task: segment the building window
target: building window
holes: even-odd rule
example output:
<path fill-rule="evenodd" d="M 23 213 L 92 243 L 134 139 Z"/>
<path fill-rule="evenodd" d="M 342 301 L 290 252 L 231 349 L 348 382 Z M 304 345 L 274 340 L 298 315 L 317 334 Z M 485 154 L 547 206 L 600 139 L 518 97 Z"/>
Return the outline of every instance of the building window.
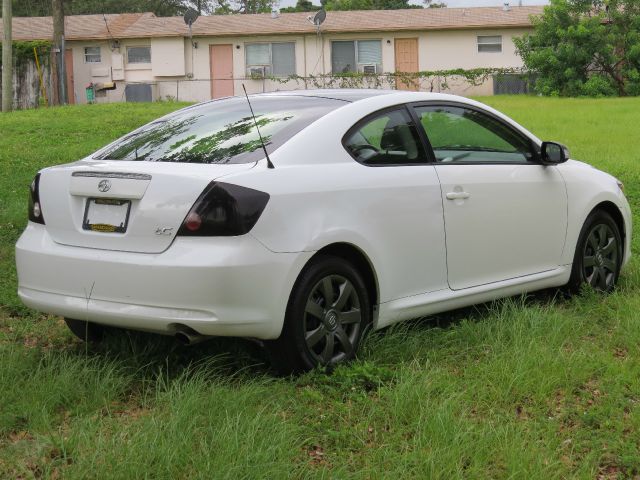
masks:
<path fill-rule="evenodd" d="M 147 64 L 151 63 L 151 46 L 133 46 L 131 47 L 127 47 L 127 62 L 130 64 Z"/>
<path fill-rule="evenodd" d="M 245 47 L 245 58 L 246 62 L 247 76 L 262 77 L 268 75 L 283 77 L 296 74 L 295 61 L 295 43 L 291 42 L 285 43 L 263 43 L 247 44 Z"/>
<path fill-rule="evenodd" d="M 478 36 L 477 38 L 478 52 L 483 53 L 502 53 L 502 36 L 498 35 L 499 36 Z"/>
<path fill-rule="evenodd" d="M 359 40 L 355 41 L 333 41 L 331 45 L 332 47 L 332 73 L 341 73 L 358 72 L 375 74 L 376 73 L 382 73 L 382 49 L 380 40 Z"/>
<path fill-rule="evenodd" d="M 101 51 L 100 47 L 84 47 L 84 53 L 85 63 L 101 63 Z"/>

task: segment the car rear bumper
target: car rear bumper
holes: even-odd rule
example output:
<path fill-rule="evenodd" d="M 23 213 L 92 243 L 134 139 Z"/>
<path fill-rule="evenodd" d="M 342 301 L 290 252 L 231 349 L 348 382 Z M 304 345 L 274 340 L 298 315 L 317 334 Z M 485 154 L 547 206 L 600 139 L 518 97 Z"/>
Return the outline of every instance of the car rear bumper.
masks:
<path fill-rule="evenodd" d="M 60 245 L 53 241 L 43 226 L 30 223 L 16 245 L 16 261 L 19 281 L 18 295 L 27 306 L 44 312 L 108 325 L 172 335 L 184 325 L 204 335 L 229 336 L 247 336 L 264 339 L 277 338 L 280 333 L 288 298 L 298 273 L 314 252 L 292 253 L 273 253 L 251 236 L 205 238 L 177 238 L 168 250 L 159 254 L 146 254 L 101 250 Z"/>

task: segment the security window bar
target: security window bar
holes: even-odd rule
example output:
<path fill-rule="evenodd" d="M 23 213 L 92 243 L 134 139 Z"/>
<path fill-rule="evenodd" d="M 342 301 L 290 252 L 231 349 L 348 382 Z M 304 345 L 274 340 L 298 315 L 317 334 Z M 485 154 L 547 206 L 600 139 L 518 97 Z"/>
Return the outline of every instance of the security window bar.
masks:
<path fill-rule="evenodd" d="M 265 43 L 247 44 L 245 47 L 245 59 L 247 76 L 264 76 L 271 75 L 280 77 L 284 77 L 296 74 L 295 63 L 295 43 L 291 42 L 286 42 L 282 43 Z"/>
<path fill-rule="evenodd" d="M 84 55 L 85 63 L 101 63 L 101 51 L 100 47 L 84 47 Z"/>
<path fill-rule="evenodd" d="M 478 53 L 502 53 L 502 36 L 478 36 L 477 39 Z"/>
<path fill-rule="evenodd" d="M 332 41 L 332 73 L 353 73 L 357 72 L 370 73 L 381 73 L 382 69 L 382 49 L 380 40 L 358 40 L 354 41 Z"/>
<path fill-rule="evenodd" d="M 127 47 L 127 60 L 129 64 L 151 64 L 151 46 L 133 46 L 131 47 Z"/>

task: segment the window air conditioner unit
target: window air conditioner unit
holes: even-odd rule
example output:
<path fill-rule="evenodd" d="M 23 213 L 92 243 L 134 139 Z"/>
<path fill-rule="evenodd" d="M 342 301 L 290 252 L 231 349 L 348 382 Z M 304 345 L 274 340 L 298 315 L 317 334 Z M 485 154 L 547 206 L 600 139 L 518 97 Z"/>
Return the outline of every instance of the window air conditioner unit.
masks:
<path fill-rule="evenodd" d="M 255 67 L 251 67 L 247 70 L 249 70 L 249 76 L 252 78 L 257 78 L 261 79 L 265 77 L 266 77 L 266 67 L 264 66 L 257 66 Z"/>
<path fill-rule="evenodd" d="M 365 64 L 360 66 L 360 69 L 362 73 L 367 74 L 377 74 L 377 65 L 375 64 Z"/>

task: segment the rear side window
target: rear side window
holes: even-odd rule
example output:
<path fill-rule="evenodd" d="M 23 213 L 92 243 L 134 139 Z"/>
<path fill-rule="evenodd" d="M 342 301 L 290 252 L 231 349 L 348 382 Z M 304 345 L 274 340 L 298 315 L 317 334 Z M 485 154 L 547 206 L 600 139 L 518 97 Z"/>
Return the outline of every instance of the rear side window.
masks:
<path fill-rule="evenodd" d="M 359 124 L 348 133 L 343 142 L 344 146 L 357 161 L 366 165 L 376 166 L 387 165 L 400 165 L 422 163 L 426 161 L 423 147 L 419 139 L 416 128 L 405 108 L 378 113 Z"/>
<path fill-rule="evenodd" d="M 149 124 L 129 135 L 124 137 L 97 154 L 96 159 L 217 164 L 254 162 L 264 157 L 259 137 L 246 99 L 234 97 L 188 108 Z M 257 121 L 268 151 L 272 152 L 305 127 L 336 108 L 345 105 L 345 101 L 323 98 L 296 96 L 255 97 L 252 102 Z"/>

